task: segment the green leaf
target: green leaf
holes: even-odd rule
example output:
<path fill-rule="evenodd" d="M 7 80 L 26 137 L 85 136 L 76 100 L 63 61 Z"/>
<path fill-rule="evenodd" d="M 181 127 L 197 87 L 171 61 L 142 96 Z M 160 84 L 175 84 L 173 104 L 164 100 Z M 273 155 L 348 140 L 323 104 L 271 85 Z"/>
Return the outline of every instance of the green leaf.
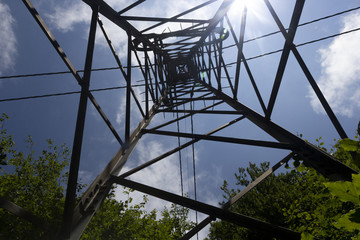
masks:
<path fill-rule="evenodd" d="M 355 222 L 351 221 L 350 217 L 351 218 L 355 213 L 355 215 L 359 213 L 356 213 L 357 210 L 351 210 L 350 212 L 341 216 L 335 224 L 334 222 L 334 226 L 340 229 L 341 228 L 343 228 L 349 231 L 351 231 L 360 230 L 360 223 Z"/>
<path fill-rule="evenodd" d="M 360 240 L 360 235 L 358 234 L 357 236 L 350 238 L 353 240 Z"/>
<path fill-rule="evenodd" d="M 352 182 L 344 181 L 332 182 L 324 183 L 324 184 L 329 190 L 332 195 L 338 197 L 340 201 L 347 202 L 351 202 L 355 204 L 360 205 L 360 198 L 359 200 L 360 194 L 360 175 L 358 174 L 353 174 L 352 176 L 353 180 Z"/>
<path fill-rule="evenodd" d="M 299 172 L 303 172 L 307 169 L 306 168 L 303 164 L 301 164 L 297 167 L 297 171 Z"/>
<path fill-rule="evenodd" d="M 341 147 L 346 151 L 354 152 L 358 150 L 359 148 L 359 143 L 357 141 L 349 139 L 343 139 L 339 141 Z"/>
<path fill-rule="evenodd" d="M 301 235 L 301 240 L 313 240 L 314 238 L 311 234 L 307 232 L 303 232 Z"/>

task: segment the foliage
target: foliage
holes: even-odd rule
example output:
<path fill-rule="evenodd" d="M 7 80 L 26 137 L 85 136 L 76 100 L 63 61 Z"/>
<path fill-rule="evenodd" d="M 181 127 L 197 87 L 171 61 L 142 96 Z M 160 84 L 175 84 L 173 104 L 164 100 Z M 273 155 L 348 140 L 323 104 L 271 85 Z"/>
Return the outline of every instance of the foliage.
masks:
<path fill-rule="evenodd" d="M 11 136 L 7 134 L 2 128 L 1 135 L 1 156 L 5 156 L 3 160 L 10 167 L 0 169 L 0 196 L 14 203 L 37 216 L 53 227 L 59 225 L 59 216 L 61 216 L 63 210 L 64 191 L 63 184 L 66 179 L 63 171 L 67 163 L 69 155 L 69 149 L 65 146 L 57 146 L 50 140 L 47 141 L 48 145 L 47 149 L 42 151 L 40 155 L 36 156 L 33 150 L 31 150 L 33 143 L 30 137 L 27 140 L 29 152 L 26 154 L 14 150 L 15 144 Z M 19 218 L 0 208 L 0 231 L 1 233 L 0 238 L 9 239 L 30 239 L 49 238 L 50 231 L 44 231 L 43 226 L 39 227 L 34 225 L 27 221 Z M 0 120 L 4 121 L 5 117 Z"/>
<path fill-rule="evenodd" d="M 345 203 L 353 205 L 350 210 L 338 217 L 334 223 L 334 226 L 339 229 L 344 229 L 348 231 L 353 232 L 354 237 L 351 239 L 360 239 L 360 174 L 352 174 L 352 182 L 345 181 L 331 182 L 325 183 L 325 185 L 333 196 L 338 200 Z M 338 150 L 336 153 L 339 158 L 343 160 L 345 159 L 347 163 L 352 165 L 358 170 L 360 167 L 360 140 L 343 139 L 339 141 L 337 146 Z M 360 132 L 360 122 L 359 124 L 356 139 L 358 139 Z"/>
<path fill-rule="evenodd" d="M 296 184 L 297 191 L 300 191 L 299 198 L 292 203 L 289 208 L 283 209 L 288 223 L 290 228 L 302 233 L 309 233 L 315 239 L 349 239 L 353 235 L 345 229 L 340 231 L 333 226 L 334 219 L 351 208 L 351 205 L 342 203 L 336 199 L 332 198 L 330 194 L 324 185 L 327 180 L 313 169 L 308 169 L 300 165 L 304 170 L 303 175 Z"/>
<path fill-rule="evenodd" d="M 292 202 L 293 202 L 299 198 L 299 193 L 296 189 L 295 183 L 302 174 L 294 171 L 287 173 L 281 173 L 277 176 L 271 175 L 259 185 L 251 191 L 246 194 L 242 199 L 231 207 L 231 210 L 235 212 L 256 218 L 279 225 L 286 226 L 286 218 L 283 213 L 283 208 L 289 208 Z M 219 221 L 211 224 L 209 239 L 271 239 L 268 234 L 248 230 L 223 221 Z M 248 168 L 239 168 L 237 173 L 235 175 L 236 181 L 236 185 L 243 187 L 247 186 L 252 181 L 253 181 L 269 168 L 269 162 L 265 162 L 258 165 L 250 163 Z M 224 197 L 225 201 L 220 204 L 222 205 L 241 190 L 237 189 L 229 189 L 229 185 L 225 180 L 223 185 L 221 188 L 225 193 Z"/>
<path fill-rule="evenodd" d="M 86 229 L 81 239 L 143 239 L 178 239 L 188 230 L 194 225 L 187 220 L 188 210 L 178 206 L 172 205 L 170 210 L 165 208 L 161 213 L 161 218 L 158 220 L 158 215 L 155 209 L 149 213 L 144 210 L 146 204 L 148 200 L 145 196 L 140 204 L 131 205 L 132 200 L 129 190 L 123 192 L 128 195 L 128 200 L 121 202 L 114 199 L 114 195 L 112 194 L 106 199 L 103 205 L 94 217 Z"/>
<path fill-rule="evenodd" d="M 9 118 L 8 117 L 4 112 L 0 118 L 0 138 L 1 136 L 0 143 L 0 168 L 1 170 L 1 165 L 7 165 L 6 156 L 7 158 L 7 152 L 9 152 L 11 147 L 13 147 L 14 143 L 11 136 L 7 134 L 7 130 L 3 127 L 4 121 Z"/>
<path fill-rule="evenodd" d="M 30 136 L 27 140 L 28 154 L 15 150 L 15 144 L 12 138 L 3 127 L 1 127 L 0 146 L 0 165 L 4 166 L 0 171 L 0 196 L 14 203 L 28 211 L 43 221 L 46 226 L 39 226 L 13 215 L 0 207 L 0 239 L 54 239 L 62 220 L 63 208 L 65 199 L 64 190 L 68 174 L 66 166 L 68 165 L 70 152 L 66 146 L 56 146 L 51 140 L 47 140 L 47 148 L 38 155 L 32 150 L 33 142 Z M 141 204 L 131 204 L 132 200 L 130 196 L 132 190 L 127 189 L 123 192 L 129 197 L 124 201 L 118 201 L 113 198 L 115 193 L 111 192 L 100 209 L 92 220 L 83 234 L 82 239 L 178 239 L 188 230 L 192 228 L 193 224 L 187 220 L 189 210 L 172 204 L 170 209 L 165 209 L 158 214 L 156 210 L 145 212 L 146 196 Z M 4 115 L 0 118 L 0 125 L 6 120 L 8 116 Z M 85 186 L 78 183 L 78 192 Z"/>
<path fill-rule="evenodd" d="M 244 196 L 242 199 L 231 208 L 232 211 L 264 220 L 271 223 L 292 229 L 302 233 L 302 239 L 350 239 L 354 234 L 346 229 L 338 229 L 332 224 L 340 215 L 347 212 L 352 208 L 351 204 L 341 202 L 331 196 L 329 192 L 324 185 L 327 180 L 312 169 L 307 168 L 301 164 L 298 168 L 300 171 L 293 170 L 275 175 L 270 176 L 255 188 Z M 210 233 L 207 239 L 274 239 L 271 236 L 248 230 L 223 221 L 218 221 L 211 224 Z M 269 168 L 269 163 L 262 163 L 258 166 L 250 163 L 249 168 L 239 168 L 238 172 L 235 176 L 237 185 L 244 187 L 259 176 Z M 225 192 L 224 199 L 227 200 L 241 190 L 229 189 L 229 185 L 225 180 L 221 189 Z"/>
<path fill-rule="evenodd" d="M 354 174 L 352 182 L 330 182 L 314 170 L 306 167 L 301 163 L 301 159 L 295 158 L 294 165 L 297 169 L 271 176 L 246 195 L 232 207 L 233 211 L 254 217 L 301 232 L 302 239 L 360 239 L 360 175 Z M 360 170 L 360 143 L 359 139 L 360 127 L 360 122 L 355 140 L 347 139 L 339 140 L 329 152 L 340 161 L 356 170 Z M 219 220 L 211 225 L 209 239 L 272 239 L 272 237 L 260 234 Z M 269 163 L 262 163 L 259 167 L 251 163 L 247 169 L 240 168 L 235 176 L 237 185 L 244 187 L 269 168 Z M 224 199 L 228 200 L 241 190 L 229 189 L 229 185 L 225 180 L 221 189 L 225 192 Z M 326 151 L 320 137 L 317 141 L 318 147 Z"/>

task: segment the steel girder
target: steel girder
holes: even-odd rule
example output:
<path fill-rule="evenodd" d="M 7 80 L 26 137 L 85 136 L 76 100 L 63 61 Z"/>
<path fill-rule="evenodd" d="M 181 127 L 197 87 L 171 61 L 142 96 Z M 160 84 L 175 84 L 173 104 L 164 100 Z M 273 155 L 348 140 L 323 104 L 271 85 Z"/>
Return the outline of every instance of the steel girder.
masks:
<path fill-rule="evenodd" d="M 182 239 L 188 239 L 212 220 L 218 217 L 246 227 L 253 228 L 286 238 L 299 238 L 299 234 L 264 222 L 223 210 L 229 207 L 296 154 L 304 159 L 304 163 L 333 180 L 349 180 L 355 171 L 342 164 L 330 155 L 279 126 L 270 120 L 289 55 L 292 52 L 323 106 L 340 137 L 345 138 L 346 134 L 320 90 L 293 42 L 305 1 L 301 0 L 296 1 L 288 31 L 286 30 L 269 1 L 263 0 L 284 37 L 285 41 L 268 105 L 265 104 L 243 52 L 247 11 L 245 6 L 241 16 L 240 34 L 238 39 L 227 14 L 234 0 L 223 0 L 213 17 L 204 19 L 195 19 L 179 18 L 211 4 L 216 0 L 207 1 L 184 12 L 169 18 L 158 17 L 128 16 L 121 15 L 146 1 L 137 1 L 121 10 L 115 10 L 103 0 L 82 0 L 92 8 L 92 17 L 85 66 L 84 77 L 80 76 L 29 0 L 22 0 L 81 87 L 81 91 L 77 124 L 74 141 L 63 223 L 59 239 L 79 239 L 82 233 L 93 216 L 100 207 L 114 183 L 124 185 L 210 215 Z M 220 209 L 200 202 L 127 180 L 125 178 L 201 140 L 227 142 L 265 147 L 278 148 L 292 151 L 286 157 L 243 190 Z M 127 84 L 126 97 L 125 131 L 123 141 L 89 90 L 96 25 L 99 25 Z M 89 98 L 120 144 L 120 149 L 103 170 L 93 181 L 81 198 L 78 205 L 74 207 L 78 171 L 81 151 L 82 135 L 86 112 L 86 102 Z M 192 139 L 191 140 L 119 176 L 122 168 L 143 134 L 158 134 Z M 162 128 L 197 114 L 217 114 L 238 115 L 235 119 L 207 133 L 199 134 L 160 130 Z M 274 138 L 277 142 L 262 141 L 235 137 L 214 136 L 213 134 L 244 119 L 248 119 L 261 130 Z M 98 15 L 102 15 L 127 33 L 128 38 L 127 65 L 125 70 Z M 238 93 L 241 63 L 243 64 L 264 114 L 260 114 L 238 101 Z M 135 56 L 144 81 L 145 107 L 143 107 L 132 87 L 132 55 Z M 223 41 L 229 37 L 235 43 L 237 55 L 236 69 L 233 80 L 223 50 Z M 192 25 L 180 30 L 169 33 L 147 33 L 151 30 L 169 22 L 191 23 Z M 184 114 L 157 126 L 147 129 L 152 119 L 158 113 Z M 143 119 L 131 132 L 131 99 L 133 99 Z M 154 21 L 158 23 L 144 29 L 136 29 L 129 21 Z M 193 103 L 198 101 L 204 102 L 205 107 L 193 109 Z M 226 78 L 227 90 L 221 78 Z"/>

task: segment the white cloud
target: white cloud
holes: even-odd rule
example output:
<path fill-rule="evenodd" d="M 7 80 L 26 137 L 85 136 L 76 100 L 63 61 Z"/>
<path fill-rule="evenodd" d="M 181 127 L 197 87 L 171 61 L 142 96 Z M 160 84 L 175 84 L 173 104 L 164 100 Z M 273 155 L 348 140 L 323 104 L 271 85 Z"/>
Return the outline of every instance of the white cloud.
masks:
<path fill-rule="evenodd" d="M 172 155 L 149 167 L 144 169 L 130 177 L 131 180 L 138 182 L 180 195 L 181 194 L 178 153 Z M 211 186 L 220 186 L 222 180 L 221 173 L 222 172 L 221 167 L 212 165 L 211 174 L 203 169 L 197 172 L 197 182 L 212 182 L 212 184 L 207 184 L 204 186 L 198 186 L 197 190 L 199 195 L 201 196 L 199 200 L 218 207 L 218 199 L 211 190 Z M 175 147 L 176 143 L 171 147 L 168 142 L 166 143 L 162 143 L 157 140 L 142 139 L 145 140 L 139 142 L 133 154 L 136 158 L 130 160 L 138 161 L 137 165 L 150 160 L 160 155 L 168 150 L 168 148 Z M 193 191 L 192 158 L 192 151 L 190 146 L 182 151 L 183 177 L 184 193 L 189 193 Z M 146 211 L 150 211 L 156 208 L 159 213 L 165 207 L 170 208 L 171 203 L 154 197 L 149 196 L 149 201 L 145 206 Z M 130 195 L 134 200 L 132 204 L 137 204 L 141 202 L 144 194 L 136 191 L 130 194 Z M 124 190 L 119 186 L 116 190 L 116 200 L 126 200 L 127 196 L 121 192 Z M 209 231 L 209 226 L 199 233 L 200 240 L 206 237 Z M 189 215 L 190 220 L 195 222 L 195 212 L 191 211 Z M 195 155 L 196 163 L 199 163 L 200 155 L 199 151 L 195 151 Z M 123 173 L 131 169 L 126 164 L 121 173 Z M 206 215 L 199 213 L 199 223 Z M 195 197 L 191 193 L 191 198 Z M 197 239 L 195 237 L 191 239 Z M 134 167 L 135 165 L 130 166 Z"/>
<path fill-rule="evenodd" d="M 0 75 L 2 72 L 12 68 L 15 63 L 15 58 L 17 54 L 17 47 L 16 49 L 17 42 L 14 30 L 15 21 L 11 14 L 9 6 L 1 2 L 0 3 L 0 40 L 1 38 L 0 45 Z"/>
<path fill-rule="evenodd" d="M 74 30 L 75 25 L 83 23 L 89 23 L 91 16 L 91 10 L 89 6 L 81 1 L 77 0 L 78 1 L 66 1 L 56 5 L 51 13 L 45 14 L 55 28 L 63 32 L 66 32 Z M 152 1 L 151 6 L 147 4 L 141 4 L 131 10 L 126 14 L 138 16 L 149 16 L 170 17 L 178 14 L 200 3 L 202 1 L 192 1 L 181 0 L 177 1 Z M 108 33 L 113 44 L 118 48 L 120 48 L 119 53 L 121 55 L 126 53 L 126 49 L 127 37 L 126 33 L 113 23 L 103 17 L 104 26 Z M 111 0 L 106 1 L 113 9 L 118 10 L 122 9 L 129 4 L 124 0 Z M 169 27 L 172 31 L 180 29 L 180 23 L 170 23 L 154 29 L 155 32 L 161 32 Z M 203 18 L 205 14 L 210 16 L 209 12 L 204 9 L 200 9 L 184 17 L 199 18 Z M 131 24 L 138 29 L 142 29 L 156 23 L 156 22 L 147 23 L 142 21 L 131 21 Z M 97 44 L 104 45 L 108 45 L 100 33 L 97 37 Z"/>
<path fill-rule="evenodd" d="M 119 125 L 121 125 L 123 122 L 125 118 L 126 102 L 126 98 L 125 94 L 121 95 L 120 95 L 119 99 L 120 105 L 119 103 L 118 109 L 116 113 L 116 123 Z"/>
<path fill-rule="evenodd" d="M 91 11 L 90 7 L 82 2 L 83 1 L 78 0 L 70 3 L 69 1 L 63 2 L 59 5 L 55 6 L 51 14 L 46 14 L 46 16 L 50 21 L 51 24 L 57 29 L 63 32 L 73 31 L 75 25 L 81 23 L 85 23 L 90 22 L 91 15 Z"/>
<path fill-rule="evenodd" d="M 130 179 L 134 181 L 138 182 L 161 189 L 167 191 L 173 192 L 179 194 L 180 190 L 179 183 L 179 172 L 176 158 L 175 154 L 174 154 L 150 166 L 131 176 Z M 166 151 L 164 145 L 157 141 L 140 141 L 135 149 L 134 155 L 138 156 L 138 164 L 141 164 L 154 158 L 162 154 Z M 162 210 L 164 206 L 170 207 L 170 203 L 165 202 L 154 198 L 150 198 L 149 204 L 147 204 L 146 209 L 149 211 L 155 208 L 159 210 Z M 138 202 L 142 200 L 142 196 L 143 194 L 139 192 L 134 192 L 136 193 L 132 193 L 133 198 Z M 125 165 L 122 172 L 125 172 L 131 169 Z M 121 200 L 121 192 L 117 197 Z"/>
<path fill-rule="evenodd" d="M 351 117 L 360 109 L 360 50 L 359 46 L 360 32 L 354 32 L 354 33 L 342 35 L 334 39 L 331 44 L 327 47 L 319 50 L 321 57 L 321 61 L 322 73 L 318 82 L 319 86 L 334 112 L 344 116 Z M 360 27 L 360 12 L 356 12 L 343 18 L 343 25 L 341 32 L 347 31 Z M 310 94 L 311 104 L 314 110 L 319 113 L 324 112 L 320 103 L 311 89 L 310 90 Z"/>
<path fill-rule="evenodd" d="M 179 167 L 178 153 L 174 153 L 160 161 L 136 173 L 129 177 L 132 180 L 167 191 L 177 194 L 181 194 Z M 175 141 L 173 146 L 168 142 L 164 144 L 157 140 L 150 140 L 144 136 L 144 141 L 141 140 L 136 147 L 133 154 L 136 159 L 131 159 L 137 162 L 136 166 L 142 164 L 158 156 L 175 147 Z M 184 193 L 192 191 L 192 187 L 193 181 L 192 171 L 186 168 L 186 160 L 192 158 L 189 154 L 191 148 L 188 148 L 182 151 L 183 177 Z M 124 167 L 122 171 L 124 173 L 136 165 L 133 164 L 129 164 Z M 149 209 L 157 208 L 159 210 L 163 208 L 163 205 L 159 205 L 156 203 L 152 203 L 158 206 L 150 206 Z M 192 169 L 192 164 L 190 167 Z"/>
<path fill-rule="evenodd" d="M 118 98 L 118 105 L 116 113 L 116 123 L 122 127 L 123 128 L 125 123 L 126 111 L 126 91 L 122 91 Z M 131 119 L 130 117 L 131 123 L 131 127 L 136 127 L 142 119 L 142 116 L 134 99 L 132 95 L 132 93 L 130 98 L 132 103 L 131 104 L 131 109 L 130 107 L 131 115 Z M 143 110 L 145 109 L 144 105 L 145 105 L 142 101 L 144 100 L 142 95 L 141 94 L 142 89 L 137 87 L 136 86 L 133 90 L 138 99 Z"/>
<path fill-rule="evenodd" d="M 178 194 L 181 194 L 180 188 L 179 165 L 178 155 L 174 154 L 130 177 L 130 179 L 148 185 Z M 51 15 L 46 15 L 51 22 L 52 26 L 61 31 L 66 32 L 76 30 L 79 24 L 89 24 L 91 13 L 90 7 L 80 1 L 59 4 Z M 178 0 L 180 1 L 154 1 L 150 8 L 142 4 L 130 12 L 129 15 L 170 17 L 179 13 L 200 2 L 194 3 L 190 1 Z M 140 164 L 150 160 L 166 151 L 169 143 L 162 143 L 154 140 L 144 141 L 142 139 L 138 144 L 133 154 L 137 159 L 130 159 Z M 125 32 L 117 26 L 106 19 L 102 16 L 102 20 L 112 42 L 116 48 L 120 56 L 126 56 L 127 52 L 127 37 Z M 119 94 L 118 107 L 116 114 L 116 123 L 123 127 L 124 123 L 125 109 L 125 90 L 123 94 Z M 164 206 L 170 207 L 171 203 L 160 200 L 156 198 L 149 198 L 150 200 L 146 207 L 148 211 L 154 209 L 162 210 Z M 190 188 L 193 183 L 193 178 L 190 171 L 184 170 L 184 180 L 185 192 L 190 192 Z M 136 105 L 132 103 L 132 119 L 132 126 L 136 126 L 141 117 Z M 120 9 L 127 5 L 121 1 L 114 0 L 106 2 L 115 9 Z M 172 23 L 155 29 L 161 32 L 170 25 L 171 31 L 180 29 L 180 23 Z M 102 35 L 98 29 L 96 43 L 107 47 L 107 43 Z M 143 194 L 139 192 L 130 193 L 134 200 L 134 204 L 141 202 Z M 116 191 L 116 200 L 127 198 L 122 193 L 122 188 L 118 187 Z M 135 27 L 141 29 L 147 26 L 146 23 L 138 22 L 131 22 Z M 203 17 L 203 11 L 197 11 L 190 17 L 195 18 Z M 209 191 L 200 192 L 205 195 L 210 199 L 215 199 Z M 143 97 L 140 93 L 142 88 L 134 88 L 141 101 Z M 185 157 L 191 158 L 188 150 L 183 153 Z M 123 168 L 122 173 L 130 169 L 128 165 Z M 83 28 L 85 34 L 87 34 L 88 28 Z M 127 62 L 121 59 L 125 66 Z M 199 173 L 200 177 L 207 175 Z M 184 23 L 181 27 L 185 27 Z M 136 59 L 133 56 L 132 60 Z"/>

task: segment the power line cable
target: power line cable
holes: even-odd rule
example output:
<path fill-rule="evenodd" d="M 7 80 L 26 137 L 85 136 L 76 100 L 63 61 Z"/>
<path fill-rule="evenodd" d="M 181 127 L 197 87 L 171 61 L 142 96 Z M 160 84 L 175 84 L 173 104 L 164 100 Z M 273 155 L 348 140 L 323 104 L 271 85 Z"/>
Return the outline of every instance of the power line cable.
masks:
<path fill-rule="evenodd" d="M 60 71 L 56 72 L 47 72 L 43 73 L 25 74 L 16 75 L 4 76 L 0 76 L 0 79 L 19 78 L 31 77 L 40 76 L 56 75 L 65 74 L 69 74 L 72 72 L 70 71 Z M 118 67 L 111 67 L 107 68 L 101 68 L 93 69 L 90 71 L 103 71 L 108 70 L 121 69 Z M 79 70 L 76 72 L 84 72 L 84 70 Z"/>
<path fill-rule="evenodd" d="M 81 91 L 73 91 L 71 92 L 67 92 L 50 94 L 30 96 L 24 97 L 14 98 L 0 99 L 0 102 L 7 102 L 11 101 L 24 100 L 38 98 L 42 98 L 56 96 L 61 96 L 66 95 L 77 94 Z M 360 27 L 354 29 L 336 34 L 331 35 L 317 39 L 302 43 L 296 45 L 294 46 L 299 47 L 311 44 L 340 36 L 358 31 L 360 30 Z M 71 73 L 66 71 L 61 72 L 43 73 L 21 75 L 5 76 L 0 77 L 0 79 L 12 78 L 29 77 L 35 76 L 54 75 L 58 74 Z M 283 49 L 280 49 L 273 51 L 262 54 L 247 58 L 247 61 L 267 56 L 283 51 Z M 116 87 L 90 90 L 93 91 L 102 91 L 118 89 L 125 88 L 124 86 L 119 86 L 121 87 Z M 108 70 L 119 69 L 119 67 L 112 67 L 108 68 L 104 68 L 94 69 L 91 71 L 99 71 Z M 225 65 L 228 66 L 234 65 L 237 63 L 233 62 Z M 132 87 L 146 86 L 143 84 L 138 85 L 133 85 Z M 235 45 L 229 45 L 233 47 L 237 45 Z M 223 48 L 230 48 L 228 46 Z M 359 9 L 359 7 L 354 9 Z M 321 19 L 325 19 L 325 17 Z M 317 20 L 311 21 L 313 22 Z M 349 12 L 350 10 L 346 11 Z"/>
<path fill-rule="evenodd" d="M 0 79 L 19 78 L 28 77 L 41 76 L 54 75 L 63 74 L 67 74 L 72 73 L 69 71 L 60 71 L 56 72 L 48 72 L 44 73 L 26 74 L 17 75 L 5 76 L 0 76 Z M 299 26 L 303 26 L 315 23 L 316 22 L 331 18 L 337 16 L 354 11 L 360 9 L 360 6 L 358 7 L 353 8 L 343 11 L 310 21 L 297 25 Z M 276 31 L 271 33 L 270 33 L 257 37 L 250 39 L 244 41 L 244 43 L 249 42 L 263 38 L 276 34 L 280 33 L 280 31 Z M 92 69 L 92 71 L 102 71 L 120 69 L 120 67 L 109 67 L 107 68 L 100 68 Z M 230 45 L 222 48 L 224 49 L 232 47 L 237 45 L 233 44 L 235 45 Z M 135 65 L 137 66 L 132 66 L 132 68 L 138 68 L 141 66 Z M 80 70 L 77 72 L 82 72 L 85 70 Z M 127 66 L 122 67 L 127 69 Z"/>
<path fill-rule="evenodd" d="M 71 91 L 69 92 L 56 93 L 50 94 L 38 95 L 23 97 L 14 98 L 0 99 L 0 102 L 7 102 L 21 100 L 33 99 L 40 98 L 50 97 L 57 96 L 62 96 L 67 95 L 78 94 L 82 92 L 80 91 Z M 126 86 L 119 86 L 117 87 L 113 87 L 105 88 L 93 89 L 89 91 L 91 92 L 96 92 L 103 91 L 114 90 L 119 89 L 126 88 Z M 132 87 L 136 87 L 145 86 L 144 84 L 141 84 L 137 85 L 132 85 Z"/>
<path fill-rule="evenodd" d="M 14 75 L 4 76 L 0 76 L 0 79 L 19 78 L 32 77 L 39 76 L 58 75 L 64 74 L 68 74 L 73 73 L 70 71 L 59 71 L 55 72 L 46 72 L 42 73 L 26 74 Z M 104 68 L 95 68 L 90 71 L 94 72 L 99 71 L 104 71 L 122 69 L 119 67 L 108 67 Z M 136 65 L 135 66 L 131 66 L 131 68 L 138 68 L 141 66 Z M 76 72 L 84 72 L 84 70 L 79 70 Z M 127 68 L 126 66 L 122 68 Z"/>
<path fill-rule="evenodd" d="M 355 32 L 360 30 L 360 26 L 359 28 L 354 29 L 340 33 L 331 35 L 317 39 L 309 41 L 295 45 L 295 47 L 298 47 L 307 45 L 322 41 L 332 38 Z M 273 51 L 262 54 L 247 58 L 247 61 L 262 57 L 270 55 L 284 51 L 282 50 L 284 49 L 280 49 Z M 237 64 L 236 63 L 236 62 L 233 62 L 228 64 L 225 66 Z"/>
<path fill-rule="evenodd" d="M 179 170 L 180 178 L 181 192 L 181 196 L 184 196 L 184 192 L 183 179 L 182 159 L 181 150 L 178 151 L 179 159 Z M 176 121 L 177 125 L 177 130 L 178 134 L 180 132 L 179 119 L 178 105 L 176 105 L 176 116 L 178 120 Z M 178 147 L 182 146 L 181 145 L 180 135 L 179 137 L 178 135 L 177 139 L 178 143 Z M 174 91 L 175 97 L 176 95 L 176 91 Z M 176 89 L 176 86 L 175 87 Z"/>
<path fill-rule="evenodd" d="M 325 37 L 314 40 L 299 44 L 296 45 L 296 47 L 298 47 L 314 43 L 325 40 L 336 37 L 347 34 L 355 32 L 360 30 L 360 26 L 359 28 L 357 28 L 347 31 L 342 32 L 342 33 L 330 35 Z"/>
<path fill-rule="evenodd" d="M 194 143 L 190 146 L 192 146 L 192 152 L 193 170 L 193 174 L 194 192 L 194 200 L 197 201 L 197 195 L 196 172 L 195 155 L 195 148 Z M 191 133 L 194 134 L 194 130 L 193 115 L 191 115 Z M 198 211 L 195 211 L 196 223 L 197 226 L 198 224 Z M 190 109 L 193 110 L 194 108 L 194 102 L 190 102 Z M 199 239 L 198 232 L 197 234 L 197 240 Z"/>
<path fill-rule="evenodd" d="M 359 7 L 352 8 L 344 11 L 339 12 L 334 14 L 328 15 L 324 17 L 313 20 L 303 23 L 299 24 L 298 27 L 300 27 L 311 24 L 316 23 L 316 22 L 331 18 L 337 16 L 354 11 L 360 9 L 360 5 Z M 279 31 L 275 31 L 267 34 L 265 34 L 261 36 L 250 39 L 244 41 L 244 43 L 250 42 L 256 40 L 270 36 L 280 33 L 281 33 L 280 29 Z M 288 30 L 287 28 L 286 30 Z"/>
<path fill-rule="evenodd" d="M 0 102 L 6 102 L 20 100 L 24 100 L 38 98 L 42 98 L 56 96 L 60 96 L 74 94 L 80 93 L 80 91 L 75 91 L 71 92 L 67 92 L 50 94 L 40 95 L 31 96 L 15 98 L 0 99 Z M 294 46 L 299 47 L 307 45 L 326 40 L 332 38 L 351 33 L 355 32 L 360 30 L 360 28 L 355 28 L 357 29 L 354 29 L 337 34 L 331 35 L 321 38 L 302 43 L 296 45 Z M 247 61 L 267 56 L 277 53 L 284 51 L 282 50 L 284 49 L 279 49 L 277 50 L 258 55 L 252 57 L 246 58 Z M 108 88 L 96 89 L 90 90 L 93 91 L 100 91 L 113 90 L 118 89 L 125 88 L 125 86 L 121 86 L 119 87 L 114 87 Z M 141 84 L 137 85 L 132 85 L 132 87 L 136 87 L 145 86 L 145 84 Z M 238 62 L 232 62 L 225 65 L 228 66 L 234 65 Z M 4 78 L 9 78 L 15 76 L 9 76 L 7 77 L 1 77 Z M 50 75 L 45 73 L 44 73 L 41 75 Z M 50 73 L 53 74 L 59 74 L 57 73 Z M 18 75 L 17 77 L 22 75 Z"/>

